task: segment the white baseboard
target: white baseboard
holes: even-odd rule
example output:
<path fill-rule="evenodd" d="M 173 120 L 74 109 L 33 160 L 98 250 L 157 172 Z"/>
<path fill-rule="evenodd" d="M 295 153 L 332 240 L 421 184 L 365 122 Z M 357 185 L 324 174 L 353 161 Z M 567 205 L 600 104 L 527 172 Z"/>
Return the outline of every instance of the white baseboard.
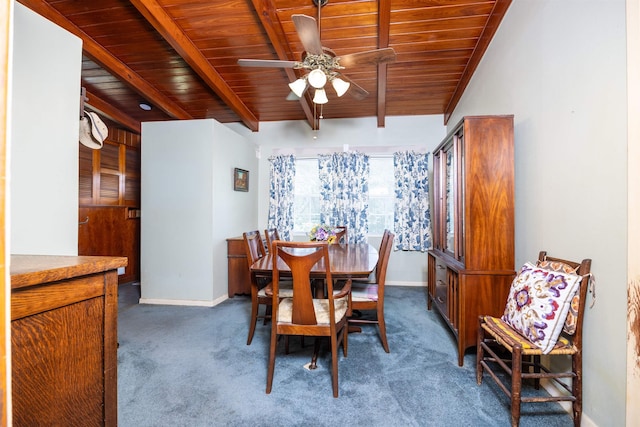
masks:
<path fill-rule="evenodd" d="M 139 304 L 162 305 L 194 306 L 213 307 L 228 299 L 228 295 L 224 295 L 212 301 L 194 300 L 181 300 L 163 299 L 141 298 L 138 300 Z"/>
<path fill-rule="evenodd" d="M 398 286 L 419 287 L 427 287 L 427 283 L 425 282 L 417 282 L 397 281 L 386 281 L 384 286 Z"/>
<path fill-rule="evenodd" d="M 540 383 L 545 390 L 552 396 L 563 396 L 567 395 L 567 392 L 555 385 L 553 381 L 542 379 Z M 584 413 L 584 405 L 583 408 L 583 412 L 581 418 L 581 427 L 598 427 L 597 424 Z M 571 402 L 563 401 L 558 402 L 568 413 L 572 414 L 572 407 Z"/>

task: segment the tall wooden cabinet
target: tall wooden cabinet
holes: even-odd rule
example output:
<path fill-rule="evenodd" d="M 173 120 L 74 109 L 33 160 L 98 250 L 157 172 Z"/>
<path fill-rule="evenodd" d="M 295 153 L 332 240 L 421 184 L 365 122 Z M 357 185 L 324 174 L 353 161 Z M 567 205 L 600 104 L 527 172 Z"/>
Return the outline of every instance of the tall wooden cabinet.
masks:
<path fill-rule="evenodd" d="M 467 348 L 475 346 L 479 314 L 501 315 L 504 309 L 509 288 L 514 276 L 514 165 L 513 116 L 473 116 L 463 118 L 435 150 L 433 156 L 434 170 L 433 185 L 434 205 L 432 209 L 433 249 L 428 252 L 428 309 L 436 308 L 450 327 L 457 341 L 458 363 L 462 367 L 464 353 Z"/>

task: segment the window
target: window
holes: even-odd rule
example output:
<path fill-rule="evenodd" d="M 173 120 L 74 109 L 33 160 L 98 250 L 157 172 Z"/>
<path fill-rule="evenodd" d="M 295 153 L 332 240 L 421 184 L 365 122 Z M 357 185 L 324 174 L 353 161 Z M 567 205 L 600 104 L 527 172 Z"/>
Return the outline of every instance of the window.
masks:
<path fill-rule="evenodd" d="M 394 210 L 395 188 L 393 157 L 370 157 L 369 202 L 369 234 L 382 235 L 385 229 L 393 230 L 394 222 Z"/>
<path fill-rule="evenodd" d="M 369 233 L 375 235 L 382 235 L 385 228 L 393 230 L 394 214 L 394 174 L 392 157 L 370 157 L 369 200 Z M 296 177 L 294 197 L 294 233 L 308 233 L 311 228 L 320 222 L 320 184 L 318 174 L 318 159 L 296 159 Z"/>
<path fill-rule="evenodd" d="M 318 159 L 296 159 L 296 169 L 294 197 L 294 233 L 308 233 L 314 225 L 318 224 L 320 220 L 320 182 L 318 174 Z"/>

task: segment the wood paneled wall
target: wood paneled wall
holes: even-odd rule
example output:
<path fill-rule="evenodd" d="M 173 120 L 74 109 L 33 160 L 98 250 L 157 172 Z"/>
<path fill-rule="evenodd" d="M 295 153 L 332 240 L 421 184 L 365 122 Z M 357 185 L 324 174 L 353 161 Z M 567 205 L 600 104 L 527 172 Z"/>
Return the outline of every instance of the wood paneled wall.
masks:
<path fill-rule="evenodd" d="M 100 150 L 93 150 L 79 144 L 79 210 L 78 255 L 126 256 L 129 262 L 124 275 L 119 276 L 120 284 L 139 280 L 140 238 L 140 136 L 125 130 L 115 128 L 114 124 L 109 124 L 109 135 Z"/>

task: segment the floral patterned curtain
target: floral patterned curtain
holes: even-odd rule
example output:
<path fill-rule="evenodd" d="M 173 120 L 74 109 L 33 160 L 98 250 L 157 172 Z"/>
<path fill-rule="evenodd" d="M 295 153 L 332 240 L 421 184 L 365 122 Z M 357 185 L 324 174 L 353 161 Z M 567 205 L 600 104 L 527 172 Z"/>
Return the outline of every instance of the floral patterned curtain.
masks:
<path fill-rule="evenodd" d="M 269 157 L 270 167 L 270 193 L 268 223 L 268 228 L 277 228 L 281 239 L 287 240 L 291 240 L 291 233 L 293 229 L 294 221 L 293 217 L 294 195 L 295 171 L 295 157 L 292 155 L 283 155 Z"/>
<path fill-rule="evenodd" d="M 394 152 L 395 195 L 396 193 L 395 203 L 394 228 L 396 236 L 395 241 L 395 248 L 399 250 L 418 251 L 426 251 L 432 246 L 432 239 L 430 217 L 428 171 L 428 153 L 407 152 Z"/>
<path fill-rule="evenodd" d="M 319 155 L 318 159 L 319 165 L 319 170 L 321 201 L 320 219 L 322 224 L 335 225 L 342 225 L 347 227 L 348 243 L 356 243 L 367 242 L 368 224 L 368 199 L 369 157 L 361 153 L 342 152 L 325 155 Z"/>

